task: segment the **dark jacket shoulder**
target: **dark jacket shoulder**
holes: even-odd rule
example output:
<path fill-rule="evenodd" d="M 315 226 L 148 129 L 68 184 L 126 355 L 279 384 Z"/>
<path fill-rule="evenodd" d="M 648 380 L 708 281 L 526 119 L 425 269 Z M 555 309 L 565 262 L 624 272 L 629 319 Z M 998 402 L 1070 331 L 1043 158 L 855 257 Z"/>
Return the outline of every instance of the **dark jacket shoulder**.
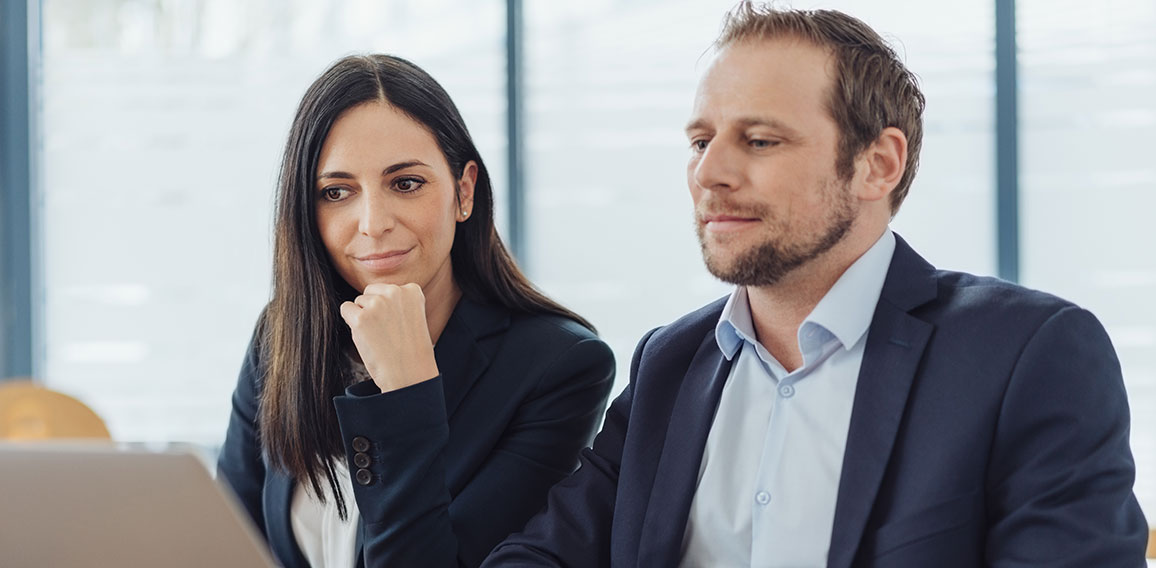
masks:
<path fill-rule="evenodd" d="M 1051 294 L 1019 285 L 996 278 L 980 276 L 960 272 L 936 270 L 937 296 L 934 300 L 912 311 L 912 315 L 933 323 L 941 329 L 964 325 L 969 333 L 974 334 L 997 330 L 1006 337 L 1008 333 L 1029 336 L 1057 314 L 1069 310 L 1081 310 L 1076 304 Z"/>
<path fill-rule="evenodd" d="M 729 296 L 725 296 L 687 314 L 672 322 L 653 331 L 649 336 L 644 346 L 640 346 L 644 349 L 643 356 L 649 356 L 660 351 L 675 350 L 682 350 L 690 347 L 692 356 L 697 346 L 707 334 L 712 333 Z"/>

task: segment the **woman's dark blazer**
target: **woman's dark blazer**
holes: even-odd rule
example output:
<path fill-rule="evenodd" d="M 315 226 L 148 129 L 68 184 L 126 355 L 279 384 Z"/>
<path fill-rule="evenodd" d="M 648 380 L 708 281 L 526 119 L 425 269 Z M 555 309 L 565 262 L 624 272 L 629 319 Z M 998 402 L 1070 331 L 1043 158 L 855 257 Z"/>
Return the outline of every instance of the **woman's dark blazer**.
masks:
<path fill-rule="evenodd" d="M 612 385 L 615 367 L 612 351 L 588 329 L 560 316 L 522 313 L 461 298 L 434 349 L 441 376 L 394 392 L 380 393 L 371 382 L 359 383 L 334 399 L 361 521 L 357 552 L 363 566 L 478 566 L 489 551 L 543 507 L 548 489 L 576 467 L 580 449 L 589 444 L 599 424 Z M 296 481 L 266 465 L 258 439 L 258 404 L 262 382 L 260 350 L 256 337 L 248 349 L 233 398 L 233 409 L 218 465 L 219 476 L 227 481 L 264 535 L 278 560 L 287 568 L 307 566 L 290 526 L 290 504 Z"/>

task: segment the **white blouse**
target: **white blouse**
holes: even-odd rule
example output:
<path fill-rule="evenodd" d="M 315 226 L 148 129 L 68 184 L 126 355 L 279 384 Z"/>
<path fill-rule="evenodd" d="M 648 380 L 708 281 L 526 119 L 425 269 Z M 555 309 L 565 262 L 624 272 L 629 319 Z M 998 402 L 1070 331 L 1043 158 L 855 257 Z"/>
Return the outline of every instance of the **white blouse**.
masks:
<path fill-rule="evenodd" d="M 292 499 L 290 513 L 292 529 L 298 545 L 310 565 L 315 568 L 353 568 L 356 564 L 356 543 L 360 516 L 354 496 L 352 482 L 345 459 L 336 459 L 334 465 L 339 488 L 348 513 L 345 520 L 341 520 L 335 500 L 330 494 L 332 488 L 324 487 L 327 499 L 323 505 L 313 494 L 307 483 L 297 483 Z M 363 364 L 351 357 L 348 362 L 352 369 L 355 382 L 371 379 Z"/>
<path fill-rule="evenodd" d="M 297 483 L 292 499 L 290 514 L 292 529 L 298 545 L 310 565 L 316 568 L 353 568 L 356 564 L 355 552 L 360 515 L 354 498 L 351 478 L 345 460 L 336 460 L 334 466 L 342 496 L 348 513 L 345 521 L 340 518 L 335 500 L 329 494 L 332 490 L 326 486 L 327 501 L 324 505 L 315 497 L 307 483 Z"/>

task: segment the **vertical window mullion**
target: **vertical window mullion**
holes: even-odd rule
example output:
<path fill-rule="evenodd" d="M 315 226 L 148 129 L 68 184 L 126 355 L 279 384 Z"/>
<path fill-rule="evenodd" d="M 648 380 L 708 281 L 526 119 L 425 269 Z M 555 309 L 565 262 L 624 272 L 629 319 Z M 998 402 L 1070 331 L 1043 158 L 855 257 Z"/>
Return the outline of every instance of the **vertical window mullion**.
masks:
<path fill-rule="evenodd" d="M 1016 37 L 1015 0 L 995 0 L 996 20 L 996 133 L 997 208 L 997 253 L 998 273 L 1000 278 L 1013 282 L 1018 282 L 1020 273 L 1019 212 L 1019 180 L 1017 42 Z"/>
<path fill-rule="evenodd" d="M 32 101 L 35 84 L 31 79 L 37 54 L 29 51 L 40 44 L 34 31 L 38 28 L 38 2 L 15 1 L 0 3 L 0 126 L 0 327 L 0 379 L 33 376 L 33 265 L 34 221 L 32 211 L 32 198 L 34 186 Z"/>
<path fill-rule="evenodd" d="M 523 24 L 524 20 L 521 0 L 506 0 L 507 24 L 506 39 L 507 83 L 506 95 L 507 103 L 507 157 L 509 190 L 507 200 L 509 244 L 513 254 L 523 269 L 527 271 L 529 256 L 526 250 L 525 230 L 524 139 Z"/>

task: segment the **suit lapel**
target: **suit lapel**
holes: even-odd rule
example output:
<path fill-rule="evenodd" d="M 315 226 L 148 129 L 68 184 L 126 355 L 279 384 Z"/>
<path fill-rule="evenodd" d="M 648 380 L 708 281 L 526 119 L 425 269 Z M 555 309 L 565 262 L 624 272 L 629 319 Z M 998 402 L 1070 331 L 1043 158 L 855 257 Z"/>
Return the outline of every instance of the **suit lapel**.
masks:
<path fill-rule="evenodd" d="M 699 347 L 682 381 L 675 401 L 644 520 L 639 545 L 638 566 L 676 566 L 680 558 L 682 539 L 692 500 L 695 493 L 704 448 L 721 396 L 722 389 L 729 375 L 731 362 L 724 357 L 716 342 L 712 328 Z"/>
<path fill-rule="evenodd" d="M 488 367 L 498 343 L 486 339 L 509 327 L 510 317 L 507 309 L 475 303 L 463 297 L 454 311 L 435 347 L 435 357 L 442 377 L 447 414 L 450 418 L 473 384 Z"/>
<path fill-rule="evenodd" d="M 829 568 L 847 568 L 853 562 L 889 461 L 914 379 L 925 348 L 935 327 L 911 315 L 907 312 L 933 299 L 936 294 L 935 270 L 896 235 L 896 250 L 869 331 L 857 385 L 839 487 L 828 564 Z"/>

